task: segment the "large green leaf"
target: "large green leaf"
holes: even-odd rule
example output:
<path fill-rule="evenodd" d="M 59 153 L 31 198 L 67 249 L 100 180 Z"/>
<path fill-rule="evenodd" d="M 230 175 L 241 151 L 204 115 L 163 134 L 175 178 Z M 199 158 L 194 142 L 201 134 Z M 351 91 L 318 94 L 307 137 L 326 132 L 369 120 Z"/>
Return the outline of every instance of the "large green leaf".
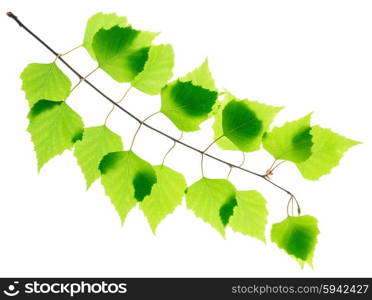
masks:
<path fill-rule="evenodd" d="M 233 213 L 234 208 L 237 204 L 235 196 L 236 189 L 230 182 L 224 179 L 209 179 L 204 177 L 190 186 L 187 190 L 186 199 L 187 208 L 193 210 L 196 216 L 208 223 L 214 228 L 224 237 L 225 232 L 225 228 L 229 221 L 229 219 Z"/>
<path fill-rule="evenodd" d="M 195 69 L 191 72 L 187 74 L 183 77 L 179 79 L 180 81 L 184 82 L 191 81 L 193 85 L 201 86 L 202 87 L 211 91 L 217 91 L 214 80 L 209 69 L 208 60 L 206 59 L 202 64 L 202 65 Z"/>
<path fill-rule="evenodd" d="M 77 159 L 79 165 L 85 177 L 87 188 L 100 176 L 99 167 L 100 162 L 105 155 L 111 152 L 121 151 L 123 147 L 121 137 L 113 132 L 105 126 L 97 126 L 95 127 L 85 128 L 82 139 L 76 143 L 74 153 Z"/>
<path fill-rule="evenodd" d="M 311 150 L 312 154 L 306 161 L 296 164 L 304 178 L 311 180 L 318 180 L 322 176 L 330 173 L 333 168 L 338 165 L 344 153 L 351 147 L 361 143 L 350 139 L 333 132 L 329 129 L 322 128 L 318 126 L 313 126 L 310 132 L 313 144 Z"/>
<path fill-rule="evenodd" d="M 162 105 L 161 106 L 161 112 L 169 118 L 180 131 L 195 131 L 200 129 L 199 125 L 213 115 L 218 105 L 218 93 L 215 87 L 214 81 L 209 70 L 208 62 L 206 59 L 203 64 L 189 73 L 175 81 L 171 82 L 162 89 L 161 94 Z"/>
<path fill-rule="evenodd" d="M 63 153 L 67 149 L 71 149 L 75 142 L 81 138 L 83 130 L 83 123 L 79 115 L 74 111 L 64 102 L 56 102 L 44 100 L 41 100 L 35 104 L 28 115 L 29 121 L 29 125 L 27 130 L 31 133 L 32 141 L 33 141 L 38 163 L 38 170 L 40 170 L 45 163 L 55 156 Z"/>
<path fill-rule="evenodd" d="M 297 259 L 302 264 L 305 262 L 312 266 L 312 261 L 319 231 L 317 221 L 314 217 L 308 215 L 295 217 L 289 216 L 283 222 L 272 224 L 271 235 L 271 240 L 278 245 L 278 247 L 286 251 L 290 255 Z"/>
<path fill-rule="evenodd" d="M 273 120 L 282 107 L 275 107 L 248 100 L 239 100 L 230 93 L 226 93 L 225 98 L 220 107 L 215 117 L 215 122 L 213 126 L 216 139 L 222 136 L 224 136 L 217 141 L 218 146 L 225 150 L 255 151 L 259 149 L 262 141 L 262 137 L 268 129 Z"/>
<path fill-rule="evenodd" d="M 127 18 L 118 16 L 114 13 L 108 14 L 101 13 L 97 13 L 88 19 L 86 27 L 84 36 L 83 45 L 86 49 L 93 59 L 96 59 L 94 51 L 92 47 L 93 39 L 96 33 L 101 29 L 109 29 L 115 26 L 125 27 L 127 23 Z"/>
<path fill-rule="evenodd" d="M 161 94 L 162 105 L 161 106 L 161 112 L 169 118 L 180 131 L 195 131 L 200 129 L 199 124 L 206 120 L 212 115 L 214 106 L 218 96 L 217 92 L 208 90 L 196 85 L 193 85 L 191 81 L 183 82 L 178 80 L 169 84 L 162 89 Z"/>
<path fill-rule="evenodd" d="M 280 159 L 291 161 L 297 163 L 307 160 L 311 156 L 312 141 L 310 120 L 311 118 L 311 114 L 308 115 L 298 120 L 286 123 L 281 127 L 275 127 L 271 132 L 264 135 L 263 141 L 263 145 L 266 150 L 273 155 L 275 159 L 279 160 Z"/>
<path fill-rule="evenodd" d="M 167 44 L 168 45 L 161 45 L 151 46 L 148 54 L 148 58 L 144 66 L 144 68 L 135 78 L 131 85 L 145 93 L 152 95 L 156 95 L 160 92 L 162 88 L 172 76 L 172 71 L 174 63 L 174 54 L 173 49 L 171 45 Z"/>
<path fill-rule="evenodd" d="M 100 68 L 107 72 L 112 78 L 120 82 L 130 82 L 143 70 L 148 57 L 149 48 L 153 40 L 159 33 L 140 31 L 133 29 L 129 26 L 124 28 L 117 26 L 115 26 L 107 30 L 105 29 L 101 29 L 95 34 L 92 46 Z"/>
<path fill-rule="evenodd" d="M 31 63 L 23 71 L 20 76 L 22 80 L 22 88 L 26 94 L 26 98 L 29 102 L 30 107 L 40 100 L 47 99 L 50 101 L 63 101 L 69 96 L 71 88 L 71 82 L 67 76 L 61 71 L 55 63 L 44 64 L 36 63 Z"/>
<path fill-rule="evenodd" d="M 229 223 L 230 227 L 235 231 L 257 238 L 265 242 L 265 228 L 266 228 L 268 212 L 266 206 L 266 201 L 264 197 L 256 191 L 252 190 L 250 191 L 238 191 L 236 194 L 236 198 L 237 204 L 234 208 L 233 214 L 230 218 Z"/>
<path fill-rule="evenodd" d="M 139 202 L 143 200 L 146 196 L 150 194 L 153 186 L 157 182 L 156 174 L 153 167 L 150 164 L 139 157 L 131 151 L 120 151 L 107 154 L 101 161 L 99 168 L 101 173 L 101 182 L 105 189 L 106 194 L 109 196 L 121 219 L 122 223 L 124 223 L 126 217 L 130 210 Z"/>
<path fill-rule="evenodd" d="M 154 167 L 156 173 L 157 181 L 152 188 L 151 194 L 150 194 L 144 198 L 140 205 L 149 223 L 154 234 L 158 225 L 167 215 L 173 212 L 176 207 L 182 203 L 182 199 L 186 188 L 186 182 L 183 175 L 165 166 L 161 165 Z"/>

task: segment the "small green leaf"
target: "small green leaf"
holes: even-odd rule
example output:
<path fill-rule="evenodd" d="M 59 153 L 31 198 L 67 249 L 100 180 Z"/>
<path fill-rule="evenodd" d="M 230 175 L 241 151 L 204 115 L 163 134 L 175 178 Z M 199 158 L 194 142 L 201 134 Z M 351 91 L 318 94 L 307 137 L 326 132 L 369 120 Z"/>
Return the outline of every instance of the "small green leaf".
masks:
<path fill-rule="evenodd" d="M 148 55 L 148 59 L 145 64 L 143 70 L 137 75 L 132 83 L 132 87 L 133 86 L 141 91 L 150 95 L 155 95 L 159 93 L 163 87 L 172 76 L 172 71 L 174 63 L 174 54 L 173 49 L 171 45 L 157 45 L 155 46 L 151 46 Z"/>
<path fill-rule="evenodd" d="M 87 189 L 100 176 L 99 167 L 100 162 L 105 155 L 111 152 L 121 151 L 123 147 L 121 137 L 113 132 L 105 126 L 98 126 L 84 129 L 82 140 L 78 141 L 75 146 L 74 154 L 83 173 L 86 179 Z"/>
<path fill-rule="evenodd" d="M 130 82 L 143 70 L 148 57 L 149 48 L 153 39 L 159 34 L 157 33 L 134 30 L 129 26 L 124 28 L 117 26 L 115 26 L 107 30 L 101 29 L 95 34 L 92 46 L 100 68 L 106 72 L 114 79 L 120 82 Z"/>
<path fill-rule="evenodd" d="M 107 154 L 101 161 L 99 168 L 101 173 L 101 181 L 106 193 L 110 198 L 118 213 L 121 219 L 122 223 L 124 223 L 126 217 L 130 210 L 139 202 L 143 200 L 146 196 L 150 194 L 153 186 L 157 182 L 156 174 L 153 167 L 147 162 L 143 160 L 131 151 L 120 151 Z"/>
<path fill-rule="evenodd" d="M 183 77 L 179 79 L 180 81 L 185 82 L 191 81 L 193 85 L 201 86 L 202 87 L 211 91 L 217 91 L 216 89 L 214 80 L 209 69 L 208 62 L 206 58 L 202 65 L 197 68 Z"/>
<path fill-rule="evenodd" d="M 180 131 L 195 131 L 200 129 L 199 124 L 208 119 L 211 115 L 218 96 L 217 92 L 206 89 L 199 86 L 193 85 L 191 81 L 183 82 L 178 80 L 169 84 L 162 89 L 161 94 L 162 105 L 161 106 L 161 112 L 169 118 Z"/>
<path fill-rule="evenodd" d="M 67 149 L 71 149 L 75 142 L 80 139 L 83 131 L 83 123 L 79 115 L 74 111 L 64 102 L 56 102 L 45 100 L 39 100 L 32 108 L 28 115 L 29 121 L 28 131 L 30 132 L 33 141 L 38 163 L 38 170 L 53 157 L 62 153 Z"/>
<path fill-rule="evenodd" d="M 55 63 L 44 64 L 32 63 L 27 66 L 23 71 L 20 76 L 22 80 L 22 88 L 26 94 L 26 98 L 29 102 L 29 106 L 31 107 L 40 100 L 48 99 L 48 101 L 57 101 L 55 102 L 64 101 L 69 96 L 71 88 L 71 82 L 67 76 L 61 71 Z"/>
<path fill-rule="evenodd" d="M 261 144 L 263 135 L 267 131 L 275 116 L 283 107 L 275 107 L 248 100 L 239 100 L 229 93 L 226 93 L 225 98 L 216 115 L 215 122 L 213 126 L 215 134 L 215 139 L 223 135 L 223 137 L 218 140 L 217 143 L 222 149 L 228 150 L 255 151 L 259 149 Z"/>
<path fill-rule="evenodd" d="M 263 139 L 263 145 L 266 150 L 273 155 L 275 159 L 279 160 L 280 159 L 291 161 L 297 163 L 307 160 L 311 154 L 312 143 L 311 128 L 310 124 L 311 114 L 308 115 L 298 120 L 286 123 L 281 127 L 275 127 L 270 133 L 266 133 Z"/>
<path fill-rule="evenodd" d="M 86 27 L 84 36 L 83 45 L 86 49 L 93 59 L 96 59 L 94 51 L 92 47 L 93 38 L 97 32 L 101 29 L 109 29 L 115 26 L 125 27 L 127 23 L 127 17 L 118 17 L 115 13 L 107 14 L 101 13 L 97 13 L 88 19 Z"/>
<path fill-rule="evenodd" d="M 152 188 L 151 194 L 145 197 L 140 204 L 140 206 L 144 213 L 154 234 L 155 234 L 157 227 L 160 223 L 167 215 L 172 213 L 176 207 L 182 203 L 182 199 L 186 188 L 186 182 L 183 175 L 165 166 L 162 165 L 154 167 L 156 173 L 157 181 Z"/>
<path fill-rule="evenodd" d="M 186 196 L 186 200 L 187 208 L 193 210 L 196 216 L 202 219 L 213 227 L 224 237 L 225 228 L 229 221 L 229 219 L 233 213 L 236 202 L 235 194 L 236 190 L 234 186 L 228 181 L 224 179 L 209 179 L 204 177 L 190 186 L 187 191 Z"/>
<path fill-rule="evenodd" d="M 318 180 L 322 176 L 330 173 L 333 168 L 338 165 L 344 153 L 351 147 L 361 143 L 342 136 L 333 132 L 329 129 L 322 128 L 319 126 L 313 126 L 310 132 L 312 139 L 313 145 L 311 149 L 312 154 L 306 161 L 296 164 L 303 177 L 310 180 Z"/>
<path fill-rule="evenodd" d="M 295 217 L 289 216 L 283 222 L 272 224 L 271 235 L 271 240 L 278 245 L 278 247 L 286 251 L 289 255 L 294 257 L 302 264 L 307 263 L 311 266 L 318 235 L 319 231 L 316 218 L 308 215 Z"/>
<path fill-rule="evenodd" d="M 229 220 L 229 224 L 233 230 L 241 233 L 247 235 L 257 238 L 265 242 L 265 228 L 266 228 L 268 212 L 266 206 L 266 201 L 264 197 L 256 191 L 252 190 L 250 191 L 238 191 L 236 194 L 237 205 L 235 206 L 233 214 Z"/>

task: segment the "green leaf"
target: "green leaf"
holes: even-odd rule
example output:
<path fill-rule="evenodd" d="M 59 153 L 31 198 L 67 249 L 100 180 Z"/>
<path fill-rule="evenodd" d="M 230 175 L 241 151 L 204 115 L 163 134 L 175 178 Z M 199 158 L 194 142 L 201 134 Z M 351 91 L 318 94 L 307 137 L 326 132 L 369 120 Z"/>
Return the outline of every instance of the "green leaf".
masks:
<path fill-rule="evenodd" d="M 151 46 L 148 55 L 148 59 L 145 64 L 142 72 L 137 75 L 132 83 L 132 87 L 133 86 L 141 91 L 150 95 L 154 95 L 159 94 L 162 88 L 172 76 L 172 71 L 174 63 L 174 54 L 173 49 L 171 45 L 157 45 L 155 46 Z"/>
<path fill-rule="evenodd" d="M 202 87 L 211 91 L 217 91 L 216 89 L 214 80 L 209 69 L 208 62 L 206 58 L 202 65 L 197 68 L 183 77 L 179 79 L 180 81 L 184 82 L 191 81 L 193 85 L 201 86 Z"/>
<path fill-rule="evenodd" d="M 252 190 L 250 191 L 238 191 L 236 194 L 236 198 L 237 204 L 234 209 L 233 214 L 230 218 L 229 224 L 233 230 L 241 233 L 247 235 L 257 238 L 265 242 L 265 228 L 266 228 L 268 212 L 266 206 L 266 201 L 264 197 L 256 191 Z"/>
<path fill-rule="evenodd" d="M 318 180 L 322 176 L 330 173 L 333 168 L 338 165 L 344 153 L 351 147 L 361 143 L 350 139 L 333 132 L 329 129 L 322 128 L 318 126 L 313 126 L 310 132 L 312 139 L 313 145 L 311 149 L 312 154 L 306 161 L 296 164 L 303 177 L 310 180 Z"/>
<path fill-rule="evenodd" d="M 107 30 L 101 29 L 95 34 L 92 46 L 100 68 L 106 72 L 114 79 L 120 82 L 130 82 L 143 70 L 148 57 L 149 48 L 153 40 L 159 33 L 134 30 L 129 26 L 124 28 L 117 26 L 115 26 Z"/>
<path fill-rule="evenodd" d="M 316 218 L 308 215 L 295 217 L 289 216 L 283 222 L 272 224 L 271 235 L 271 240 L 278 245 L 278 247 L 286 251 L 289 255 L 294 257 L 302 264 L 307 263 L 311 266 L 318 235 L 319 231 Z"/>
<path fill-rule="evenodd" d="M 27 66 L 23 71 L 20 76 L 22 80 L 22 88 L 26 94 L 26 98 L 29 102 L 29 106 L 31 107 L 40 100 L 48 99 L 50 101 L 57 101 L 55 102 L 64 101 L 69 96 L 71 88 L 71 82 L 67 76 L 61 71 L 55 63 L 44 64 L 32 63 Z"/>
<path fill-rule="evenodd" d="M 63 153 L 67 149 L 71 149 L 75 142 L 81 138 L 83 130 L 83 123 L 79 115 L 74 111 L 64 102 L 56 102 L 45 100 L 41 100 L 35 104 L 28 115 L 29 121 L 28 131 L 30 132 L 37 158 L 39 171 L 45 163 L 55 156 Z"/>
<path fill-rule="evenodd" d="M 206 120 L 212 115 L 214 106 L 218 96 L 217 92 L 206 89 L 199 86 L 193 85 L 191 81 L 183 82 L 178 80 L 169 84 L 162 89 L 161 94 L 162 105 L 161 106 L 161 112 L 169 118 L 180 131 L 195 131 L 200 129 L 199 124 Z"/>
<path fill-rule="evenodd" d="M 218 140 L 217 143 L 222 149 L 228 150 L 255 151 L 259 149 L 261 144 L 263 135 L 265 134 L 276 115 L 282 108 L 271 106 L 248 100 L 239 100 L 230 93 L 226 93 L 225 98 L 217 113 L 213 127 L 215 134 L 215 140 L 223 135 L 223 137 Z"/>
<path fill-rule="evenodd" d="M 214 135 L 215 139 L 219 138 L 216 143 L 221 148 L 225 150 L 254 151 L 259 149 L 261 144 L 263 135 L 265 134 L 276 115 L 282 108 L 271 106 L 248 100 L 240 100 L 226 91 L 224 101 L 221 103 L 215 116 L 215 121 L 213 125 Z M 230 105 L 226 111 L 224 110 L 229 105 Z M 222 126 L 224 122 L 226 126 Z"/>
<path fill-rule="evenodd" d="M 101 173 L 101 182 L 104 187 L 106 193 L 110 198 L 118 213 L 121 219 L 122 223 L 124 223 L 126 217 L 130 210 L 139 202 L 143 200 L 146 196 L 150 194 L 153 186 L 157 182 L 156 174 L 153 167 L 147 162 L 143 160 L 131 151 L 120 151 L 107 154 L 101 161 L 99 168 Z"/>
<path fill-rule="evenodd" d="M 144 198 L 140 205 L 147 219 L 154 234 L 155 234 L 157 227 L 164 218 L 169 214 L 173 212 L 176 207 L 182 203 L 182 199 L 186 188 L 186 182 L 183 175 L 163 165 L 159 165 L 154 167 L 156 173 L 157 181 L 152 188 L 151 194 L 150 194 Z"/>
<path fill-rule="evenodd" d="M 88 19 L 86 27 L 84 36 L 83 45 L 86 49 L 93 59 L 96 59 L 94 51 L 92 47 L 93 39 L 96 33 L 101 29 L 109 29 L 115 26 L 125 27 L 127 23 L 127 17 L 118 17 L 115 13 L 107 14 L 101 13 L 97 13 Z"/>
<path fill-rule="evenodd" d="M 225 228 L 229 221 L 229 219 L 233 213 L 234 208 L 237 204 L 235 196 L 236 189 L 230 182 L 224 179 L 209 179 L 204 177 L 190 186 L 187 190 L 186 199 L 187 208 L 193 210 L 196 216 L 208 223 L 214 228 L 224 237 Z"/>
<path fill-rule="evenodd" d="M 100 162 L 105 155 L 111 152 L 121 151 L 123 148 L 121 137 L 113 132 L 105 126 L 98 126 L 96 127 L 85 128 L 82 139 L 76 143 L 74 153 L 77 159 L 79 165 L 86 179 L 87 189 L 100 176 L 99 167 Z"/>
<path fill-rule="evenodd" d="M 199 125 L 213 115 L 218 104 L 217 100 L 218 94 L 215 87 L 214 82 L 208 67 L 208 62 L 206 59 L 203 64 L 183 77 L 177 80 L 172 82 L 164 87 L 161 92 L 161 97 L 162 103 L 161 108 L 161 112 L 169 118 L 179 130 L 188 132 L 195 131 L 200 129 Z"/>
<path fill-rule="evenodd" d="M 275 159 L 279 160 L 280 159 L 291 161 L 297 163 L 307 160 L 311 154 L 312 143 L 311 128 L 310 124 L 311 114 L 308 115 L 298 120 L 286 123 L 281 127 L 275 127 L 270 133 L 266 133 L 263 139 L 263 145 L 266 150 L 273 155 Z"/>

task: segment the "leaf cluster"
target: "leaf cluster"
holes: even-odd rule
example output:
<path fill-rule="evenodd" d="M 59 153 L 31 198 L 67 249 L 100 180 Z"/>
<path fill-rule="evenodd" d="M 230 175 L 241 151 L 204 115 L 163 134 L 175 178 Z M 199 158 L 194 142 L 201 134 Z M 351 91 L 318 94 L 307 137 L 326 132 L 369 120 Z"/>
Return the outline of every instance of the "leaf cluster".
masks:
<path fill-rule="evenodd" d="M 198 131 L 202 122 L 214 118 L 213 129 L 216 143 L 221 149 L 245 152 L 257 151 L 262 147 L 277 160 L 293 162 L 305 179 L 316 180 L 332 171 L 348 149 L 359 143 L 320 126 L 311 124 L 311 114 L 277 127 L 271 128 L 272 121 L 283 108 L 236 97 L 231 93 L 217 88 L 209 68 L 207 58 L 201 65 L 182 77 L 173 79 L 174 53 L 170 44 L 153 44 L 159 33 L 134 29 L 128 22 L 127 18 L 111 14 L 98 13 L 90 18 L 87 23 L 82 45 L 103 71 L 120 83 L 124 82 L 148 95 L 160 95 L 162 113 L 182 132 Z M 106 126 L 106 122 L 93 127 L 84 127 L 82 118 L 65 102 L 71 92 L 71 81 L 55 62 L 46 64 L 36 63 L 29 64 L 21 74 L 22 86 L 30 107 L 28 128 L 34 144 L 39 170 L 52 158 L 72 149 L 86 181 L 88 189 L 98 178 L 123 222 L 132 208 L 138 205 L 146 217 L 154 234 L 163 219 L 174 211 L 182 202 L 185 195 L 186 206 L 224 237 L 227 226 L 239 233 L 253 237 L 265 242 L 268 212 L 265 198 L 256 190 L 237 190 L 228 179 L 213 179 L 204 177 L 188 186 L 183 175 L 163 164 L 154 166 L 142 159 L 131 150 L 125 150 L 121 137 Z M 299 216 L 289 216 L 282 221 L 271 226 L 271 240 L 302 264 L 306 262 L 311 264 L 319 230 L 316 218 L 307 215 Z"/>

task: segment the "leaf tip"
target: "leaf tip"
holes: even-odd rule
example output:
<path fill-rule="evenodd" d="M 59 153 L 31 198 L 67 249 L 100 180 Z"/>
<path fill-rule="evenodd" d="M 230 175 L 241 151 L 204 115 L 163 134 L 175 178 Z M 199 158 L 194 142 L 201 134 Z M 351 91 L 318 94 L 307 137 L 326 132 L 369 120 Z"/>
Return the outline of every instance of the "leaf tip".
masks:
<path fill-rule="evenodd" d="M 150 225 L 152 234 L 155 236 L 157 235 L 157 225 Z"/>
<path fill-rule="evenodd" d="M 90 182 L 86 181 L 86 187 L 85 191 L 88 191 L 90 188 L 93 182 Z"/>

